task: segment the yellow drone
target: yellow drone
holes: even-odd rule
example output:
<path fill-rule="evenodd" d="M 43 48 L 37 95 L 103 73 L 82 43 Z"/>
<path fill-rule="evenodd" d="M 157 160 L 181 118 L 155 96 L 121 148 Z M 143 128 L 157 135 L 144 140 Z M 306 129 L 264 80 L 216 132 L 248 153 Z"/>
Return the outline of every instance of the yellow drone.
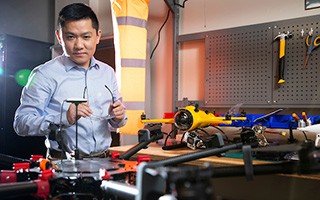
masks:
<path fill-rule="evenodd" d="M 185 107 L 180 109 L 175 113 L 173 118 L 163 119 L 141 119 L 142 124 L 143 123 L 174 123 L 174 124 L 179 130 L 188 131 L 208 126 L 212 124 L 230 124 L 235 120 L 245 120 L 248 118 L 244 117 L 233 117 L 229 115 L 224 116 L 222 117 L 218 117 L 211 113 L 204 111 L 198 109 L 198 106 L 187 106 Z"/>

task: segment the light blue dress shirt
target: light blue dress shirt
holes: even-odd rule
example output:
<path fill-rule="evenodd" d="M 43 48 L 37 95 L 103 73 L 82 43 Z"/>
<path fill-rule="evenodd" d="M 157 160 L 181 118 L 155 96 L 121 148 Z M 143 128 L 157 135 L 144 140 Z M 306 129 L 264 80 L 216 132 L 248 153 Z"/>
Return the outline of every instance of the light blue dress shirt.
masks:
<path fill-rule="evenodd" d="M 64 55 L 63 55 L 35 68 L 29 76 L 28 84 L 23 88 L 21 98 L 21 104 L 15 113 L 14 128 L 18 135 L 23 136 L 43 136 L 47 134 L 50 123 L 59 124 L 61 119 L 62 124 L 67 127 L 65 131 L 67 138 L 69 149 L 74 150 L 76 145 L 76 129 L 75 125 L 70 126 L 66 117 L 66 112 L 71 104 L 63 101 L 70 98 L 83 98 L 84 94 L 95 116 L 104 116 L 108 115 L 109 107 L 112 100 L 111 94 L 104 85 L 111 89 L 115 101 L 123 101 L 119 92 L 113 68 L 99 61 L 92 57 L 90 66 L 88 70 L 82 67 L 77 66 L 74 62 Z M 126 124 L 126 118 L 120 124 L 111 119 L 99 120 L 95 120 L 87 118 L 80 118 L 78 121 L 78 146 L 80 153 L 89 155 L 99 153 L 108 149 L 111 144 L 111 137 L 109 123 L 113 128 L 118 128 Z M 46 140 L 46 147 L 58 150 L 58 145 L 56 141 Z M 63 105 L 62 112 L 61 112 L 61 105 Z"/>

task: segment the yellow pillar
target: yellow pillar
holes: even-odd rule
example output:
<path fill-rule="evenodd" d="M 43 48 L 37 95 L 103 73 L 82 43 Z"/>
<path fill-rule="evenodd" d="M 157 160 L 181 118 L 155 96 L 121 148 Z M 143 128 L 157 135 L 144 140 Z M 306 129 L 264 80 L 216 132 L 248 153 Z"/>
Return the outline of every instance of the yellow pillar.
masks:
<path fill-rule="evenodd" d="M 111 0 L 112 10 L 114 34 L 114 42 L 116 57 L 116 74 L 120 87 L 120 91 L 122 95 L 124 103 L 127 109 L 126 113 L 128 118 L 127 124 L 123 127 L 119 129 L 119 132 L 127 134 L 137 134 L 139 129 L 144 127 L 140 120 L 140 116 L 142 112 L 145 112 L 145 87 L 146 71 L 145 67 L 146 61 L 147 33 L 146 27 L 148 16 L 148 8 L 149 0 Z"/>

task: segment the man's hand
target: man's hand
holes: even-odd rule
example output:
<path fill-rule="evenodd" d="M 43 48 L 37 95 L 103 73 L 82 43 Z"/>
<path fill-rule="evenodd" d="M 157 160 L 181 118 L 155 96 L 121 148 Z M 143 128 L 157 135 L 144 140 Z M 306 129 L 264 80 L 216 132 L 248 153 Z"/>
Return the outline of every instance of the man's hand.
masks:
<path fill-rule="evenodd" d="M 75 104 L 71 104 L 67 112 L 67 119 L 70 125 L 71 125 L 75 124 L 76 120 L 80 119 L 81 117 L 85 117 L 84 118 L 91 115 L 93 112 L 90 108 L 89 104 L 87 102 L 85 103 L 80 103 L 78 106 L 78 118 L 76 119 L 76 108 Z"/>
<path fill-rule="evenodd" d="M 117 122 L 121 122 L 124 119 L 125 115 L 125 107 L 120 103 L 122 102 L 118 101 L 114 103 L 111 103 L 110 105 L 110 109 L 112 109 L 113 114 L 114 112 L 115 117 L 112 119 Z"/>

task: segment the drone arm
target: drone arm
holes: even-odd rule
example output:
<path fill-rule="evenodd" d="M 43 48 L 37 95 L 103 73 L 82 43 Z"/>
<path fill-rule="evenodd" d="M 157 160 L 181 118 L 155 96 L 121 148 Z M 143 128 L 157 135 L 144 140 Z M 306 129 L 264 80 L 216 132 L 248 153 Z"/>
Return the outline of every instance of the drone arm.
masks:
<path fill-rule="evenodd" d="M 148 143 L 149 145 L 150 143 L 163 138 L 163 134 L 158 134 L 160 135 L 152 135 L 150 138 L 150 139 L 140 142 L 135 145 L 121 155 L 120 158 L 121 159 L 127 160 L 133 155 L 139 151 L 143 148 L 147 147 Z"/>
<path fill-rule="evenodd" d="M 13 166 L 14 163 L 23 163 L 25 162 L 30 163 L 30 161 L 25 159 L 20 159 L 22 158 L 14 157 L 9 155 L 1 154 L 0 152 L 0 163 L 1 163 L 5 164 L 9 166 Z"/>
<path fill-rule="evenodd" d="M 31 194 L 35 194 L 37 196 L 42 198 L 46 198 L 48 195 L 50 191 L 50 186 L 48 181 L 36 180 L 37 181 L 20 182 L 14 183 L 0 184 L 0 196 L 3 197 L 8 197 L 27 196 Z"/>
<path fill-rule="evenodd" d="M 130 200 L 134 200 L 136 196 L 137 196 L 139 192 L 137 188 L 138 187 L 133 186 L 123 183 L 112 181 L 103 180 L 101 184 L 101 188 L 104 193 L 110 195 L 110 194 L 115 196 Z"/>

